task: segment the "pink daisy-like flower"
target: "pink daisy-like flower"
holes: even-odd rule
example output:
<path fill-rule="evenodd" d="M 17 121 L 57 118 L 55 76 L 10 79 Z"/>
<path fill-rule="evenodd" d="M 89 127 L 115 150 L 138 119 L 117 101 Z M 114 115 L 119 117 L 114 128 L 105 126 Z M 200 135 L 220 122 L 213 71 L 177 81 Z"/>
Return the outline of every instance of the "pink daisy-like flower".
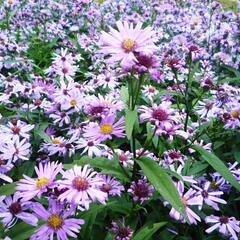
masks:
<path fill-rule="evenodd" d="M 193 224 L 197 225 L 197 221 L 201 221 L 200 217 L 193 211 L 191 209 L 189 206 L 198 205 L 198 206 L 202 204 L 202 202 L 200 198 L 196 196 L 195 195 L 196 191 L 191 188 L 184 194 L 181 190 L 179 191 L 181 198 L 182 202 L 185 208 L 187 216 L 191 224 Z M 183 217 L 176 209 L 172 208 L 170 212 L 170 216 L 173 218 L 182 222 L 185 222 L 185 220 Z"/>
<path fill-rule="evenodd" d="M 179 151 L 174 149 L 171 149 L 171 150 L 164 152 L 164 159 L 167 164 L 171 164 L 177 162 L 178 162 L 184 166 L 185 162 L 183 161 L 187 158 Z"/>
<path fill-rule="evenodd" d="M 75 165 L 73 168 L 68 170 L 63 173 L 63 180 L 59 180 L 59 189 L 68 189 L 63 193 L 59 196 L 59 200 L 62 201 L 66 200 L 68 202 L 81 205 L 88 209 L 91 202 L 99 201 L 100 203 L 105 204 L 105 200 L 107 199 L 107 193 L 100 190 L 100 188 L 104 182 L 103 179 L 98 176 L 96 172 L 87 165 L 83 166 L 84 167 Z"/>
<path fill-rule="evenodd" d="M 219 229 L 219 232 L 223 234 L 225 236 L 230 236 L 235 240 L 239 240 L 239 239 L 236 233 L 240 233 L 239 221 L 237 221 L 234 217 L 220 216 L 220 217 L 212 215 L 205 218 L 205 220 L 206 223 L 213 223 L 214 225 L 207 229 L 206 232 L 209 233 L 213 232 L 214 230 Z"/>
<path fill-rule="evenodd" d="M 65 101 L 61 104 L 61 109 L 64 110 L 70 110 L 68 109 L 73 108 L 77 111 L 79 111 L 82 107 L 83 102 L 83 98 L 79 91 L 77 90 L 71 90 L 73 91 L 69 91 Z"/>
<path fill-rule="evenodd" d="M 173 122 L 174 124 L 177 119 L 174 115 L 174 112 L 175 110 L 171 108 L 171 102 L 168 102 L 164 101 L 158 106 L 157 104 L 153 104 L 151 108 L 150 108 L 146 106 L 141 106 L 139 109 L 140 113 L 141 111 L 140 117 L 140 121 L 142 122 L 146 121 L 150 121 L 161 128 L 164 128 L 171 127 Z"/>
<path fill-rule="evenodd" d="M 115 236 L 114 235 L 114 240 L 129 240 L 131 239 L 133 234 L 133 230 L 128 226 L 125 225 L 125 222 L 123 218 L 123 221 L 118 224 L 116 222 L 112 221 L 112 229 L 111 229 Z"/>
<path fill-rule="evenodd" d="M 107 193 L 110 196 L 120 196 L 122 191 L 124 191 L 124 188 L 122 184 L 113 177 L 112 177 L 109 175 L 99 175 L 99 177 L 103 179 L 104 183 L 100 186 L 100 190 Z"/>
<path fill-rule="evenodd" d="M 87 152 L 87 153 L 89 157 L 93 157 L 93 155 L 97 156 L 101 156 L 102 154 L 101 146 L 102 148 L 106 145 L 102 144 L 101 144 L 97 141 L 87 141 L 86 139 L 82 138 L 79 139 L 79 140 L 74 143 L 78 144 L 76 145 L 76 149 L 83 149 L 82 153 L 80 154 L 82 155 Z"/>
<path fill-rule="evenodd" d="M 15 162 L 20 159 L 23 160 L 28 160 L 29 158 L 31 144 L 27 142 L 26 143 L 26 138 L 25 138 L 20 141 L 17 137 L 14 141 L 10 141 L 3 144 L 2 147 L 0 144 L 0 152 L 2 152 L 2 158 L 7 160 L 11 160 L 14 162 Z"/>
<path fill-rule="evenodd" d="M 199 191 L 196 195 L 197 197 L 198 195 L 202 202 L 203 204 L 203 202 L 210 206 L 216 210 L 219 210 L 218 204 L 227 204 L 227 202 L 219 197 L 219 196 L 223 195 L 223 192 L 221 191 L 211 191 L 211 182 L 207 181 L 204 185 L 203 189 L 197 186 L 195 186 L 193 187 Z M 201 205 L 200 208 L 201 210 Z"/>
<path fill-rule="evenodd" d="M 20 136 L 24 138 L 29 139 L 29 131 L 31 131 L 34 127 L 34 125 L 30 125 L 23 122 L 19 120 L 17 121 L 12 120 L 6 125 L 8 126 L 0 126 L 0 130 L 1 130 L 3 134 L 7 134 L 8 135 L 12 138 L 15 139 L 15 138 L 19 138 Z"/>
<path fill-rule="evenodd" d="M 49 207 L 47 211 L 40 203 L 35 203 L 32 210 L 37 216 L 45 222 L 40 228 L 36 230 L 34 234 L 30 237 L 30 240 L 42 240 L 55 239 L 54 237 L 55 235 L 57 240 L 67 240 L 69 236 L 75 238 L 77 238 L 77 232 L 78 234 L 81 228 L 80 225 L 84 224 L 84 220 L 80 219 L 71 218 L 67 218 L 73 213 L 74 208 L 70 208 L 69 210 L 64 209 L 63 205 L 58 203 L 53 200 L 50 199 L 49 204 L 50 202 Z"/>
<path fill-rule="evenodd" d="M 132 22 L 130 25 L 126 22 L 122 23 L 121 21 L 117 21 L 116 24 L 119 31 L 116 30 L 110 27 L 110 33 L 102 32 L 101 40 L 102 46 L 101 52 L 105 54 L 111 54 L 110 62 L 121 61 L 121 66 L 127 66 L 132 65 L 136 62 L 138 62 L 137 57 L 136 59 L 135 53 L 142 53 L 148 55 L 152 54 L 157 49 L 154 44 L 157 40 L 155 33 L 151 27 L 148 27 L 142 30 L 142 23 L 138 23 L 134 29 Z"/>
<path fill-rule="evenodd" d="M 48 190 L 48 188 L 51 188 L 55 186 L 55 182 L 54 181 L 58 173 L 62 171 L 62 164 L 57 162 L 53 162 L 51 163 L 49 162 L 44 165 L 40 163 L 38 168 L 36 167 L 35 166 L 35 171 L 37 175 L 37 179 L 31 178 L 23 174 L 24 178 L 25 179 L 21 179 L 17 185 L 16 189 L 21 192 L 22 200 L 25 201 L 29 200 L 35 197 L 36 196 L 40 198 L 42 194 Z"/>
<path fill-rule="evenodd" d="M 1 157 L 0 155 L 0 179 L 1 179 L 8 182 L 13 182 L 13 180 L 8 176 L 5 174 L 8 172 L 13 168 L 13 164 L 10 163 L 12 162 L 7 161 L 9 162 L 4 161 Z"/>
<path fill-rule="evenodd" d="M 140 179 L 136 182 L 132 182 L 132 183 L 128 191 L 129 192 L 133 195 L 133 200 L 136 201 L 140 201 L 142 204 L 145 201 L 150 199 L 154 191 L 154 189 L 152 185 L 148 183 L 146 179 Z"/>
<path fill-rule="evenodd" d="M 116 123 L 115 120 L 115 115 L 109 115 L 105 117 L 104 117 L 101 122 L 100 124 L 90 122 L 89 125 L 84 128 L 85 134 L 84 132 L 83 136 L 89 139 L 96 140 L 104 141 L 108 139 L 112 139 L 112 137 L 113 135 L 120 138 L 124 137 L 124 119 L 122 116 Z"/>
<path fill-rule="evenodd" d="M 1 196 L 0 199 L 0 218 L 2 218 L 2 222 L 5 226 L 9 228 L 15 225 L 18 219 L 20 219 L 25 222 L 31 225 L 36 226 L 38 221 L 38 219 L 32 214 L 25 211 L 30 208 L 32 203 L 28 202 L 21 202 L 20 200 L 22 196 L 21 193 L 17 192 L 12 196 Z"/>

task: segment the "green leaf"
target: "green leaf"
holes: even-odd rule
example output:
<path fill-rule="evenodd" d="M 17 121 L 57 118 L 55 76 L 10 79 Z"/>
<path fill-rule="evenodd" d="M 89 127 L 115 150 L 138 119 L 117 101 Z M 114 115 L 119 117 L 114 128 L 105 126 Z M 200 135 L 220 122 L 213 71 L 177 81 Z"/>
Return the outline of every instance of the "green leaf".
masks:
<path fill-rule="evenodd" d="M 49 126 L 49 123 L 45 122 L 46 123 L 43 123 L 34 129 L 34 134 L 38 135 L 40 138 L 47 142 L 51 142 L 51 139 L 48 134 L 45 133 L 45 129 Z"/>
<path fill-rule="evenodd" d="M 88 164 L 93 167 L 98 168 L 100 169 L 101 173 L 106 174 L 110 174 L 123 181 L 128 182 L 130 181 L 127 174 L 123 170 L 120 166 L 118 162 L 115 160 L 110 160 L 106 158 L 98 157 L 96 157 L 92 159 L 86 156 L 85 156 L 81 158 L 77 160 L 76 160 L 71 164 L 67 164 L 63 165 L 67 168 L 70 168 L 74 166 L 72 165 L 80 165 L 82 166 Z"/>
<path fill-rule="evenodd" d="M 194 162 L 189 171 L 188 170 L 188 175 L 193 175 L 195 176 L 200 173 L 204 170 L 209 166 L 209 164 L 201 162 Z"/>
<path fill-rule="evenodd" d="M 121 100 L 125 103 L 126 106 L 128 104 L 128 100 L 129 96 L 128 92 L 128 88 L 124 86 L 122 86 L 120 92 L 120 96 Z"/>
<path fill-rule="evenodd" d="M 85 222 L 83 226 L 82 225 L 81 234 L 82 238 L 86 240 L 91 238 L 90 237 L 89 232 L 91 232 L 91 230 L 94 224 L 98 213 L 99 213 L 107 206 L 103 205 L 91 205 L 89 210 L 88 211 L 84 211 L 81 215 L 80 213 L 80 218 L 84 219 Z"/>
<path fill-rule="evenodd" d="M 209 152 L 203 148 L 199 146 L 193 145 L 195 146 L 191 147 L 201 154 L 202 159 L 209 163 L 219 174 L 223 177 L 233 186 L 238 190 L 240 191 L 240 185 L 233 176 L 230 171 L 225 165 L 217 156 L 212 153 Z"/>
<path fill-rule="evenodd" d="M 11 227 L 11 231 L 9 231 L 9 237 L 13 240 L 25 240 L 29 238 L 33 234 L 36 229 L 37 228 L 24 222 L 21 222 L 17 224 L 12 228 Z"/>
<path fill-rule="evenodd" d="M 137 162 L 140 166 L 144 173 L 155 188 L 162 196 L 165 200 L 169 202 L 172 206 L 174 208 L 182 214 L 188 222 L 188 220 L 186 214 L 185 209 L 181 201 L 179 193 L 168 174 L 167 174 L 165 170 L 160 167 L 156 162 L 151 159 L 146 157 L 143 157 L 139 159 L 141 160 L 137 160 Z"/>
<path fill-rule="evenodd" d="M 14 183 L 7 184 L 0 186 L 0 191 L 1 195 L 9 195 L 13 194 L 16 190 L 15 191 L 16 183 L 17 182 L 12 182 Z"/>
<path fill-rule="evenodd" d="M 161 222 L 159 223 L 154 223 L 152 227 L 146 226 L 145 226 L 139 230 L 136 234 L 132 239 L 133 240 L 147 240 L 151 239 L 151 237 L 158 229 L 167 224 L 167 222 Z"/>
<path fill-rule="evenodd" d="M 136 109 L 134 110 L 129 110 L 129 109 L 126 111 L 125 126 L 127 137 L 130 141 L 130 137 L 131 138 L 134 125 L 137 119 L 137 113 Z"/>

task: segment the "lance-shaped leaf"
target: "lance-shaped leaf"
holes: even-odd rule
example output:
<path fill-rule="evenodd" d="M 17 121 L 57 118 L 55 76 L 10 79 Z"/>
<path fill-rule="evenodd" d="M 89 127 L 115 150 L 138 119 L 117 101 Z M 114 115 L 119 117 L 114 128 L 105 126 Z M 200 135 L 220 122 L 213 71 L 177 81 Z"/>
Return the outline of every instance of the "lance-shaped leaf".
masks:
<path fill-rule="evenodd" d="M 207 162 L 223 177 L 233 186 L 238 190 L 240 191 L 240 185 L 233 176 L 230 171 L 226 166 L 217 156 L 212 153 L 209 152 L 203 148 L 195 145 L 192 148 L 196 150 L 197 152 L 201 154 L 201 158 Z"/>
<path fill-rule="evenodd" d="M 139 230 L 136 234 L 132 239 L 133 240 L 147 240 L 151 239 L 152 235 L 160 228 L 166 224 L 168 223 L 166 222 L 159 222 L 161 223 L 156 223 L 152 225 L 154 226 L 145 226 Z"/>
<path fill-rule="evenodd" d="M 137 113 L 136 109 L 134 110 L 128 110 L 130 109 L 126 110 L 125 126 L 127 137 L 129 139 L 131 138 L 134 125 L 137 120 Z"/>
<path fill-rule="evenodd" d="M 7 184 L 0 186 L 0 194 L 3 195 L 9 195 L 13 194 L 16 190 L 15 188 L 16 186 L 16 182 L 12 182 L 14 183 Z"/>
<path fill-rule="evenodd" d="M 173 182 L 165 170 L 160 167 L 155 161 L 146 157 L 143 157 L 136 161 L 139 164 L 145 175 L 152 184 L 157 191 L 161 194 L 163 198 L 171 204 L 173 208 L 174 208 L 183 215 L 185 219 L 189 222 L 186 213 L 184 206 L 180 198 L 179 192 L 178 191 L 173 183 Z"/>

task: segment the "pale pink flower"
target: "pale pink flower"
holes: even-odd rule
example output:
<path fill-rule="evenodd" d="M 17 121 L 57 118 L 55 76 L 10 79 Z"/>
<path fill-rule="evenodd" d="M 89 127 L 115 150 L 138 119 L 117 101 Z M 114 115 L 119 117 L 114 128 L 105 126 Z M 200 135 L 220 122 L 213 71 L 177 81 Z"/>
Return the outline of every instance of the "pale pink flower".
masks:
<path fill-rule="evenodd" d="M 36 195 L 39 199 L 45 191 L 46 193 L 49 187 L 50 188 L 51 188 L 55 186 L 55 179 L 58 173 L 62 172 L 62 164 L 57 162 L 53 162 L 51 163 L 49 162 L 44 165 L 40 163 L 38 168 L 36 167 L 35 166 L 35 171 L 37 175 L 37 179 L 28 177 L 29 176 L 23 175 L 25 179 L 21 179 L 17 185 L 16 189 L 21 192 L 22 200 L 25 201 L 29 200 L 35 197 Z"/>
<path fill-rule="evenodd" d="M 68 189 L 58 197 L 60 201 L 66 200 L 67 202 L 81 205 L 88 209 L 90 203 L 98 201 L 104 205 L 107 198 L 107 194 L 99 189 L 104 182 L 97 174 L 93 169 L 89 168 L 89 165 L 79 166 L 75 165 L 73 168 L 68 170 L 63 173 L 63 180 L 59 180 L 59 189 Z"/>
<path fill-rule="evenodd" d="M 125 126 L 124 125 L 124 119 L 122 116 L 116 123 L 115 120 L 115 115 L 108 115 L 103 118 L 100 124 L 91 122 L 90 121 L 89 125 L 84 128 L 84 132 L 86 132 L 82 135 L 88 139 L 93 140 L 95 140 L 104 141 L 108 139 L 112 139 L 112 136 L 116 136 L 116 137 L 120 138 L 124 137 L 125 134 L 124 133 Z"/>
<path fill-rule="evenodd" d="M 18 220 L 19 219 L 31 225 L 36 226 L 37 226 L 38 219 L 32 214 L 25 211 L 31 208 L 31 202 L 21 202 L 21 199 L 22 195 L 18 192 L 17 192 L 12 196 L 1 196 L 0 199 L 0 218 L 2 218 L 2 222 L 5 227 L 10 228 L 15 225 Z"/>
<path fill-rule="evenodd" d="M 7 160 L 11 160 L 14 162 L 15 162 L 20 159 L 23 160 L 27 160 L 29 159 L 30 151 L 31 144 L 27 142 L 25 138 L 20 141 L 19 138 L 16 138 L 15 141 L 11 141 L 7 142 L 1 146 L 0 144 L 0 152 L 2 152 L 2 158 Z"/>
<path fill-rule="evenodd" d="M 201 221 L 200 217 L 192 210 L 189 206 L 197 205 L 198 206 L 202 204 L 202 202 L 200 198 L 195 196 L 196 191 L 191 188 L 184 194 L 181 189 L 179 192 L 181 199 L 182 202 L 185 208 L 186 212 L 188 218 L 190 223 L 193 224 L 197 225 L 197 221 Z M 184 217 L 175 209 L 173 207 L 170 212 L 170 216 L 175 219 L 180 221 L 184 223 L 185 221 Z"/>
<path fill-rule="evenodd" d="M 34 125 L 27 124 L 19 120 L 15 123 L 14 121 L 14 123 L 10 121 L 8 122 L 7 126 L 3 126 L 3 125 L 0 126 L 0 130 L 1 130 L 3 134 L 7 134 L 8 135 L 12 138 L 17 138 L 21 136 L 23 138 L 29 139 L 30 136 L 29 133 L 34 127 Z"/>
<path fill-rule="evenodd" d="M 219 210 L 218 204 L 227 204 L 227 202 L 219 197 L 219 196 L 223 195 L 223 192 L 221 191 L 212 191 L 211 188 L 211 182 L 207 181 L 204 185 L 203 189 L 197 186 L 194 186 L 195 189 L 199 191 L 196 194 L 197 197 L 198 195 L 202 202 L 202 204 L 204 203 L 210 206 L 216 210 Z M 200 208 L 201 210 L 201 205 Z"/>
<path fill-rule="evenodd" d="M 175 109 L 171 108 L 172 103 L 170 102 L 164 101 L 158 106 L 157 104 L 153 103 L 152 107 L 142 106 L 139 107 L 140 115 L 140 122 L 149 121 L 153 123 L 157 126 L 164 129 L 172 126 L 172 124 L 176 122 L 177 119 L 174 113 L 175 113 Z"/>
<path fill-rule="evenodd" d="M 102 154 L 102 149 L 105 145 L 98 142 L 100 141 L 93 141 L 89 140 L 89 141 L 83 138 L 80 138 L 79 140 L 75 142 L 76 144 L 76 149 L 83 149 L 83 152 L 82 150 L 81 155 L 85 154 L 87 151 L 88 156 L 92 158 L 94 155 L 97 156 L 101 156 Z"/>
<path fill-rule="evenodd" d="M 206 232 L 209 233 L 213 232 L 214 230 L 219 229 L 219 232 L 223 234 L 225 236 L 230 236 L 235 240 L 239 240 L 239 239 L 236 233 L 240 233 L 240 229 L 239 224 L 240 222 L 235 219 L 235 217 L 220 216 L 220 217 L 212 215 L 206 217 L 205 220 L 206 223 L 213 223 L 214 225 L 207 229 Z"/>
<path fill-rule="evenodd" d="M 110 62 L 121 61 L 121 65 L 124 66 L 132 65 L 136 62 L 138 62 L 137 57 L 136 59 L 135 53 L 142 53 L 148 55 L 153 54 L 157 49 L 154 44 L 157 40 L 155 33 L 151 27 L 148 27 L 142 30 L 142 23 L 138 22 L 135 28 L 134 28 L 132 23 L 117 21 L 116 23 L 118 31 L 110 27 L 110 32 L 108 33 L 103 31 L 101 37 L 101 41 L 102 47 L 101 52 L 108 55 L 109 54 L 111 55 Z"/>

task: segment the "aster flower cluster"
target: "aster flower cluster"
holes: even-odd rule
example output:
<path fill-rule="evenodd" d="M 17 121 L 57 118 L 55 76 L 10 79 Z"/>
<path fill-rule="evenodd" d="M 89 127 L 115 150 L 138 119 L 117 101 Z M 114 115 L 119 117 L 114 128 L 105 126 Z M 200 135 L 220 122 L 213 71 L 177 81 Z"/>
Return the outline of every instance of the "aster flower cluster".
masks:
<path fill-rule="evenodd" d="M 45 0 L 35 1 L 3 0 L 0 6 L 0 178 L 0 240 L 81 239 L 87 240 L 104 239 L 126 240 L 142 238 L 151 239 L 240 239 L 239 197 L 240 185 L 240 152 L 239 131 L 240 127 L 239 44 L 239 14 L 216 1 L 182 1 L 172 0 L 164 1 L 90 0 L 63 1 Z"/>

